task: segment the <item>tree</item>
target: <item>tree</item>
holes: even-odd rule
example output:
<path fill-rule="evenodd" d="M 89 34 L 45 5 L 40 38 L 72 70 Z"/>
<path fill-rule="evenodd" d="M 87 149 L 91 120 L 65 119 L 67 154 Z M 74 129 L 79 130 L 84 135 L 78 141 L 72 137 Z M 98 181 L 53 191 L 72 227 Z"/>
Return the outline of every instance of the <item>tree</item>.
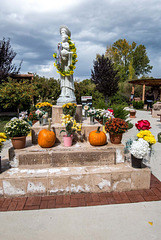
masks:
<path fill-rule="evenodd" d="M 11 76 L 11 74 L 18 74 L 21 68 L 22 60 L 20 63 L 18 69 L 17 68 L 14 63 L 13 65 L 12 62 L 14 58 L 15 58 L 16 54 L 12 48 L 11 49 L 10 40 L 9 38 L 6 42 L 5 38 L 2 38 L 4 39 L 0 41 L 0 83 L 2 80 L 6 80 L 8 76 Z"/>
<path fill-rule="evenodd" d="M 105 99 L 102 93 L 101 93 L 97 90 L 96 89 L 96 85 L 90 80 L 92 79 L 86 79 L 80 82 L 74 82 L 75 89 L 75 93 L 76 99 L 78 104 L 81 104 L 81 96 L 92 96 L 92 106 L 96 108 L 105 108 Z"/>
<path fill-rule="evenodd" d="M 35 75 L 33 80 L 33 84 L 34 84 L 37 91 L 36 90 L 36 95 L 34 96 L 35 100 L 42 101 L 48 101 L 53 104 L 56 104 L 56 100 L 57 100 L 59 96 L 61 91 L 60 86 L 60 82 L 56 80 L 53 78 L 48 79 L 44 77 L 40 77 L 37 75 Z"/>
<path fill-rule="evenodd" d="M 135 69 L 135 73 L 137 76 L 146 74 L 150 72 L 151 72 L 151 71 L 153 67 L 149 65 L 150 60 L 149 59 L 147 55 L 145 46 L 144 45 L 141 45 L 137 46 L 133 54 L 133 68 Z"/>
<path fill-rule="evenodd" d="M 4 108 L 13 108 L 13 109 L 17 108 L 17 112 L 19 112 L 20 107 L 24 107 L 24 104 L 26 107 L 30 106 L 31 102 L 36 90 L 34 85 L 27 80 L 22 80 L 18 82 L 16 80 L 12 80 L 10 77 L 7 82 L 2 82 L 0 90 L 0 105 Z"/>
<path fill-rule="evenodd" d="M 114 70 L 114 66 L 112 62 L 109 58 L 105 58 L 103 54 L 100 58 L 99 56 L 98 59 L 94 61 L 94 65 L 93 66 L 94 70 L 91 70 L 91 77 L 92 81 L 96 84 L 96 89 L 103 94 L 106 100 L 107 100 L 107 98 L 115 94 L 118 89 L 118 84 L 119 78 L 117 74 L 119 72 L 116 70 Z"/>
<path fill-rule="evenodd" d="M 152 66 L 148 65 L 150 61 L 147 55 L 145 46 L 143 45 L 136 46 L 136 43 L 134 42 L 131 44 L 124 39 L 119 39 L 111 46 L 107 47 L 105 55 L 107 57 L 114 63 L 115 69 L 119 71 L 119 75 L 121 80 L 124 81 L 128 79 L 129 75 L 129 65 L 131 64 L 130 68 L 132 69 L 133 73 L 133 75 L 140 76 L 138 75 L 143 74 L 151 72 Z"/>

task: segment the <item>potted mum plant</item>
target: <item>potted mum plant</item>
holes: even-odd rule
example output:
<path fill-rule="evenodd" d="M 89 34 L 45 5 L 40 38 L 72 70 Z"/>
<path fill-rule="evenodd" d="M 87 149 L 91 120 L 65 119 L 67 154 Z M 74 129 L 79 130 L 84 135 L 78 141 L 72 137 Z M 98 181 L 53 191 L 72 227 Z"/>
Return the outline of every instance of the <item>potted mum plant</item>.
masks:
<path fill-rule="evenodd" d="M 81 128 L 82 124 L 78 123 L 69 115 L 63 115 L 62 118 L 62 125 L 65 125 L 65 131 L 64 129 L 60 131 L 60 133 L 64 132 L 67 134 L 63 136 L 64 144 L 64 146 L 68 147 L 73 145 L 72 144 L 73 135 L 75 132 L 76 131 L 80 132 L 81 130 Z"/>
<path fill-rule="evenodd" d="M 109 131 L 110 139 L 111 143 L 116 144 L 120 144 L 122 139 L 122 134 L 126 132 L 128 129 L 128 124 L 125 120 L 118 118 L 112 118 L 108 120 L 105 124 L 105 129 L 108 133 Z"/>
<path fill-rule="evenodd" d="M 20 149 L 25 147 L 26 141 L 26 137 L 30 131 L 31 127 L 28 122 L 25 121 L 21 119 L 16 118 L 12 118 L 4 127 L 4 131 L 7 137 L 11 138 L 12 144 L 15 149 Z"/>
<path fill-rule="evenodd" d="M 143 158 L 145 158 L 148 154 L 150 150 L 148 142 L 142 138 L 138 138 L 140 139 L 133 141 L 130 148 L 131 158 L 132 167 L 137 168 L 141 168 L 141 166 Z"/>
<path fill-rule="evenodd" d="M 35 110 L 33 111 L 31 111 L 28 118 L 29 120 L 30 122 L 31 120 L 32 125 L 33 125 L 39 120 L 38 115 L 37 115 Z"/>

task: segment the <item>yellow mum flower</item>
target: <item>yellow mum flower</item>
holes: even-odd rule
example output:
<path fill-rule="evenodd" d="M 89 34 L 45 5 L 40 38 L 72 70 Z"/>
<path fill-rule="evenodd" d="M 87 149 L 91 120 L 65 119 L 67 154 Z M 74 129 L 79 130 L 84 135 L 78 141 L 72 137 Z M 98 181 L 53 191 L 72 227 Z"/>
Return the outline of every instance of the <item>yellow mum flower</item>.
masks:
<path fill-rule="evenodd" d="M 6 133 L 0 132 L 0 139 L 4 139 L 4 142 L 6 138 L 7 139 L 6 135 L 4 134 Z"/>

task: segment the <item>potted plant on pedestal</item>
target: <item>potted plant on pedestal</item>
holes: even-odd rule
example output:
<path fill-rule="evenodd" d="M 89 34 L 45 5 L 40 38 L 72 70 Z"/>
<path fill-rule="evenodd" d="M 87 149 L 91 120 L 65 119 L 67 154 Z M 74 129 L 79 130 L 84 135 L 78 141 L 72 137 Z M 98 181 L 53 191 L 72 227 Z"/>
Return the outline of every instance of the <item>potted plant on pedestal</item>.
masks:
<path fill-rule="evenodd" d="M 111 143 L 116 144 L 120 144 L 122 139 L 122 134 L 126 132 L 128 129 L 128 124 L 125 120 L 118 118 L 112 118 L 108 120 L 105 124 L 105 129 L 108 133 L 109 131 L 110 139 Z"/>
<path fill-rule="evenodd" d="M 35 107 L 37 108 L 36 113 L 38 115 L 39 119 L 40 125 L 44 125 L 47 124 L 48 118 L 52 117 L 51 116 L 52 104 L 51 104 L 48 102 L 40 102 L 36 104 Z"/>
<path fill-rule="evenodd" d="M 26 141 L 26 137 L 30 131 L 31 127 L 28 122 L 25 121 L 21 119 L 16 118 L 12 118 L 4 127 L 4 130 L 7 137 L 11 138 L 12 144 L 15 149 L 20 149 L 25 147 Z"/>
<path fill-rule="evenodd" d="M 73 145 L 72 144 L 73 135 L 75 132 L 76 131 L 81 131 L 81 128 L 82 124 L 80 123 L 76 123 L 76 121 L 69 115 L 63 115 L 62 120 L 62 125 L 66 126 L 65 127 L 65 131 L 64 129 L 60 131 L 60 133 L 62 132 L 66 132 L 66 133 L 63 137 L 64 142 L 64 146 L 68 147 Z"/>
<path fill-rule="evenodd" d="M 65 115 L 69 115 L 73 117 L 75 116 L 76 112 L 77 104 L 75 103 L 67 103 L 62 106 L 63 110 L 63 114 Z"/>

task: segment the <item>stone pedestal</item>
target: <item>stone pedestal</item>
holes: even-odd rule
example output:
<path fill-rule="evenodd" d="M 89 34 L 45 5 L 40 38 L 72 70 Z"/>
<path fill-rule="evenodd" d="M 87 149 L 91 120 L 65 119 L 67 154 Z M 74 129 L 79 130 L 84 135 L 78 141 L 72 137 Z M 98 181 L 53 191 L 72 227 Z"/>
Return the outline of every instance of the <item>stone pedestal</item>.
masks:
<path fill-rule="evenodd" d="M 157 118 L 160 116 L 157 114 L 161 114 L 161 102 L 155 102 L 157 103 L 153 104 L 152 115 L 152 117 Z"/>
<path fill-rule="evenodd" d="M 57 123 L 61 123 L 63 111 L 62 106 L 54 105 L 52 108 L 52 122 L 53 124 Z M 82 105 L 77 105 L 76 114 L 75 118 L 77 122 L 82 122 Z"/>
<path fill-rule="evenodd" d="M 128 112 L 130 113 L 130 118 L 135 118 L 136 116 L 135 117 L 136 113 L 136 110 L 132 109 Z"/>

